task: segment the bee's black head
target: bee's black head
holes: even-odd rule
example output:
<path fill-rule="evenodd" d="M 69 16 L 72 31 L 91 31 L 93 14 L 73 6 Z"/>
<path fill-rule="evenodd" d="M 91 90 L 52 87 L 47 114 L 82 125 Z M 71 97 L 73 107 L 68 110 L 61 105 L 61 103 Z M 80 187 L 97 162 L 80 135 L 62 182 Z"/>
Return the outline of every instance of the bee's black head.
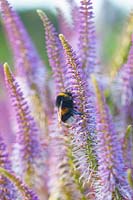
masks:
<path fill-rule="evenodd" d="M 69 92 L 63 92 L 59 93 L 56 99 L 56 106 L 59 108 L 61 105 L 62 103 L 62 108 L 73 108 L 73 101 L 72 94 Z"/>

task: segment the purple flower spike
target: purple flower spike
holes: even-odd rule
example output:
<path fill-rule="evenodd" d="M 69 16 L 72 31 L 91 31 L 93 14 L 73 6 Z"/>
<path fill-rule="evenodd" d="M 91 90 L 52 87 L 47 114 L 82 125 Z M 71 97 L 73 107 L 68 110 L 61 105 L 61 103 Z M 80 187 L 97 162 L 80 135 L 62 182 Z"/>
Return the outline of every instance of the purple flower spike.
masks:
<path fill-rule="evenodd" d="M 77 170 L 75 169 L 75 165 L 73 165 L 72 157 L 73 157 L 71 141 L 71 136 L 68 131 L 69 130 L 64 127 L 59 127 L 55 116 L 54 115 L 52 123 L 50 127 L 50 133 L 49 131 L 50 136 L 48 152 L 49 158 L 49 169 L 47 174 L 48 176 L 49 199 L 62 199 L 69 200 L 69 199 L 73 200 L 77 199 L 81 200 L 82 199 L 87 200 L 84 194 L 84 190 L 82 185 L 79 181 L 77 173 Z"/>
<path fill-rule="evenodd" d="M 24 199 L 25 200 L 39 200 L 35 193 L 29 188 L 15 175 L 11 173 L 7 170 L 1 167 L 0 168 L 0 174 L 1 174 L 11 181 L 11 182 L 19 189 L 17 190 L 21 192 Z M 9 200 L 5 198 L 5 195 L 3 200 Z M 11 197 L 11 199 L 13 200 L 15 199 Z"/>
<path fill-rule="evenodd" d="M 22 22 L 17 14 L 10 6 L 6 0 L 0 0 L 0 9 L 1 9 L 4 26 L 5 27 L 9 42 L 11 46 L 13 52 L 15 68 L 16 72 L 18 76 L 23 76 L 28 79 L 30 86 L 33 84 L 37 85 L 42 83 L 44 88 L 44 82 L 46 73 L 45 70 L 44 66 L 27 32 Z"/>
<path fill-rule="evenodd" d="M 57 10 L 57 14 L 59 26 L 59 29 L 62 34 L 65 35 L 66 38 L 71 41 L 72 39 L 72 37 L 74 33 L 73 32 L 72 25 L 70 24 L 69 23 L 65 17 L 63 11 L 59 8 L 55 9 Z"/>
<path fill-rule="evenodd" d="M 81 4 L 79 12 L 80 12 L 79 19 L 80 26 L 79 29 L 79 58 L 81 59 L 82 67 L 86 69 L 88 73 L 93 72 L 94 72 L 94 67 L 96 67 L 96 36 L 94 23 L 93 18 L 94 18 L 93 13 L 92 1 L 90 0 L 81 0 Z"/>
<path fill-rule="evenodd" d="M 133 34 L 131 40 L 131 45 L 130 50 L 128 55 L 128 59 L 125 65 L 121 68 L 120 72 L 121 90 L 121 104 L 122 108 L 121 110 L 121 114 L 125 115 L 125 119 L 128 120 L 129 120 L 129 117 L 132 122 L 133 118 L 133 111 L 132 107 L 133 103 Z"/>
<path fill-rule="evenodd" d="M 132 134 L 131 136 L 132 130 L 132 125 L 129 125 L 126 130 L 125 135 L 122 139 L 121 144 L 122 142 L 123 157 L 124 157 L 125 165 L 126 169 L 131 168 L 133 168 L 132 159 L 133 155 L 132 146 Z"/>
<path fill-rule="evenodd" d="M 131 38 L 133 27 L 133 10 L 130 11 L 132 12 L 130 12 L 125 26 L 124 27 L 124 31 L 123 29 L 121 36 L 120 34 L 119 44 L 117 48 L 118 48 L 115 53 L 112 60 L 111 65 L 110 63 L 111 69 L 111 77 L 112 79 L 116 78 L 116 77 L 119 73 L 120 70 L 121 72 L 121 68 L 128 56 L 128 51 L 131 44 Z M 119 48 L 120 47 L 122 48 Z"/>
<path fill-rule="evenodd" d="M 7 95 L 6 88 L 4 82 L 4 74 L 2 65 L 0 65 L 0 83 L 2 91 L 0 99 L 0 113 L 2 113 L 2 115 L 0 117 L 0 137 L 1 135 L 4 141 L 7 146 L 7 147 L 10 152 L 11 147 L 11 143 L 14 142 L 15 137 L 14 136 L 13 129 L 12 129 L 11 116 L 10 114 L 11 112 L 13 116 L 13 114 L 10 109 L 10 102 L 8 98 L 7 99 Z"/>
<path fill-rule="evenodd" d="M 69 142 L 67 138 L 63 136 L 64 137 L 60 136 L 61 137 L 57 137 L 51 138 L 51 140 L 49 146 L 49 155 L 50 157 L 49 162 L 50 166 L 48 174 L 49 178 L 48 184 L 50 196 L 50 199 L 65 199 L 69 200 L 70 199 L 83 199 L 80 197 L 84 197 L 85 200 L 84 194 L 80 193 L 80 189 L 77 186 L 81 184 L 77 184 L 74 182 L 74 178 L 71 173 L 72 173 L 72 170 L 69 165 L 69 158 L 67 154 L 68 154 Z"/>
<path fill-rule="evenodd" d="M 72 48 L 67 42 L 62 34 L 59 35 L 59 36 L 63 46 L 65 53 L 67 63 L 66 68 L 66 86 L 67 88 L 72 94 L 76 108 L 75 109 L 82 114 L 78 116 L 74 124 L 73 122 L 72 128 L 71 126 L 73 138 L 72 142 L 74 146 L 74 149 L 73 149 L 76 162 L 77 162 L 78 170 L 81 171 L 82 176 L 80 178 L 86 179 L 85 180 L 85 182 L 89 182 L 90 178 L 90 177 L 94 172 L 95 167 L 96 169 L 96 161 L 95 156 L 93 150 L 93 141 L 92 137 L 94 137 L 95 123 L 95 118 L 94 109 L 92 101 L 92 94 L 89 90 L 89 86 L 87 84 L 86 77 L 82 68 L 75 53 L 73 52 Z"/>
<path fill-rule="evenodd" d="M 4 70 L 7 87 L 11 96 L 11 99 L 13 103 L 13 106 L 16 112 L 16 117 L 18 125 L 19 130 L 17 135 L 16 144 L 14 151 L 14 155 L 13 159 L 16 159 L 18 164 L 17 168 L 13 169 L 21 175 L 26 182 L 26 183 L 30 185 L 34 185 L 36 182 L 35 180 L 41 181 L 40 180 L 41 177 L 44 172 L 42 169 L 42 165 L 44 165 L 44 159 L 42 158 L 43 150 L 42 150 L 39 138 L 39 134 L 35 123 L 33 118 L 31 117 L 29 108 L 24 98 L 20 88 L 12 74 L 7 64 L 5 62 L 4 66 Z M 41 187 L 41 182 L 39 182 L 37 186 L 34 187 Z"/>
<path fill-rule="evenodd" d="M 48 116 L 51 114 L 53 106 L 49 99 L 51 99 L 50 90 L 49 92 L 49 87 L 47 84 L 47 76 L 46 69 L 35 48 L 21 20 L 17 14 L 10 6 L 6 0 L 0 0 L 0 7 L 2 14 L 3 22 L 9 42 L 11 46 L 14 58 L 15 73 L 20 80 L 22 86 L 25 83 L 30 89 L 30 90 L 26 88 L 22 89 L 25 96 L 29 101 L 31 105 L 31 108 L 34 104 L 34 110 L 32 111 L 32 115 L 36 117 L 36 120 L 40 127 L 42 126 L 39 124 L 40 118 L 40 114 L 39 116 L 40 111 L 38 109 L 38 105 L 36 105 L 36 101 L 39 101 L 39 107 L 41 107 L 42 111 L 42 115 L 47 115 L 43 117 L 45 122 L 47 121 L 46 116 Z M 34 99 L 30 98 L 32 96 L 36 97 L 35 101 L 35 105 L 34 103 Z"/>
<path fill-rule="evenodd" d="M 62 10 L 59 8 L 57 8 L 57 14 L 59 26 L 60 33 L 62 33 L 67 39 L 73 48 L 78 51 L 78 46 L 77 42 L 78 44 L 79 35 L 78 31 L 74 31 L 77 30 L 79 30 L 80 23 L 79 22 L 79 7 L 75 1 L 76 0 L 67 0 L 67 5 L 66 5 L 69 9 L 70 10 L 70 14 L 71 20 L 69 21 L 65 16 L 63 10 Z"/>
<path fill-rule="evenodd" d="M 64 65 L 64 61 L 63 56 L 61 43 L 60 43 L 57 32 L 56 32 L 55 28 L 49 20 L 45 13 L 43 11 L 39 10 L 37 11 L 42 21 L 45 28 L 45 29 L 46 47 L 50 65 L 52 67 L 54 78 L 56 85 L 56 89 L 57 95 L 60 91 L 64 91 L 64 84 L 63 71 L 65 66 Z"/>
<path fill-rule="evenodd" d="M 121 144 L 117 137 L 117 134 L 114 128 L 111 115 L 108 107 L 106 104 L 105 99 L 101 91 L 95 78 L 93 76 L 93 82 L 95 90 L 96 96 L 96 118 L 97 144 L 96 148 L 98 157 L 98 174 L 100 178 L 100 179 L 96 184 L 97 195 L 97 199 L 99 200 L 109 199 L 107 200 L 116 199 L 118 196 L 118 199 L 131 200 L 132 198 L 130 188 L 127 182 L 126 177 L 126 173 L 124 167 L 124 163 Z M 99 186 L 98 184 L 99 181 Z"/>
<path fill-rule="evenodd" d="M 2 176 L 0 176 L 0 199 L 3 200 L 12 200 L 10 199 L 16 200 L 17 198 L 17 193 L 12 183 L 6 178 Z M 6 147 L 1 137 L 0 138 L 0 167 L 2 167 L 11 172 L 11 164 L 8 158 L 8 154 L 6 148 Z"/>
<path fill-rule="evenodd" d="M 76 108 L 82 115 L 80 115 L 79 120 L 80 118 L 79 123 L 80 127 L 83 126 L 82 128 L 84 128 L 81 130 L 85 130 L 90 133 L 94 132 L 95 128 L 95 123 L 92 122 L 94 119 L 94 117 L 92 109 L 93 106 L 91 101 L 90 98 L 92 94 L 87 83 L 86 77 L 84 72 L 78 60 L 78 58 L 72 48 L 65 39 L 63 35 L 61 33 L 59 36 L 63 46 L 65 52 L 66 60 L 65 78 L 66 82 L 65 82 L 67 90 L 71 92 L 74 99 L 74 101 Z M 86 136 L 84 135 L 81 142 L 83 146 L 84 140 L 86 143 L 86 139 L 88 138 L 88 132 Z M 90 124 L 90 128 L 89 126 Z"/>

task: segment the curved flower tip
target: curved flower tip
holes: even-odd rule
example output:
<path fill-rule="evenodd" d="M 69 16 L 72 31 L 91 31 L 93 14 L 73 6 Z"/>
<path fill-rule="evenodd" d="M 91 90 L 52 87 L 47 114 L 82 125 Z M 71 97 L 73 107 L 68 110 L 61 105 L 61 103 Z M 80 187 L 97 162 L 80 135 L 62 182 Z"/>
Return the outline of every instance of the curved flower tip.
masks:
<path fill-rule="evenodd" d="M 10 74 L 12 74 L 9 66 L 8 63 L 4 63 L 3 68 L 4 66 L 4 72 L 8 80 L 13 79 L 12 75 Z"/>
<path fill-rule="evenodd" d="M 59 38 L 61 41 L 63 46 L 68 47 L 68 45 L 63 34 L 59 34 Z"/>
<path fill-rule="evenodd" d="M 44 12 L 42 10 L 38 9 L 37 8 L 37 12 L 41 19 L 46 16 Z"/>
<path fill-rule="evenodd" d="M 0 174 L 1 174 L 10 180 L 18 189 L 22 194 L 22 196 L 23 196 L 25 200 L 39 200 L 38 198 L 31 189 L 30 189 L 18 178 L 13 174 L 11 173 L 7 170 L 1 167 L 0 168 Z"/>
<path fill-rule="evenodd" d="M 46 16 L 44 12 L 42 10 L 38 9 L 37 8 L 37 12 L 40 17 L 41 18 L 45 16 Z"/>

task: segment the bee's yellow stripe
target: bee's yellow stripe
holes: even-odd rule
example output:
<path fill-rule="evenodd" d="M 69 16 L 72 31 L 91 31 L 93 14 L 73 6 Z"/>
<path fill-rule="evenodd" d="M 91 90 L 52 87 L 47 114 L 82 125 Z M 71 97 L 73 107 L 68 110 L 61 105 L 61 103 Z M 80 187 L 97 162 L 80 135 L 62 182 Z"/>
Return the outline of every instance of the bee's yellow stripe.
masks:
<path fill-rule="evenodd" d="M 68 94 L 62 92 L 57 95 L 60 96 L 68 97 Z"/>

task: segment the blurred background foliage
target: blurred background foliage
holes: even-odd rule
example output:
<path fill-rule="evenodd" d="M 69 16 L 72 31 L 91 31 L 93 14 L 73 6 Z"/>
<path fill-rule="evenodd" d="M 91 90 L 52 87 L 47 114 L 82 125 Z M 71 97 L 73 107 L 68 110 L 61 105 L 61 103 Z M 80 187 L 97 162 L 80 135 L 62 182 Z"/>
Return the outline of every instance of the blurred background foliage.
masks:
<path fill-rule="evenodd" d="M 97 22 L 97 27 L 98 25 L 101 41 L 101 58 L 105 63 L 109 61 L 113 56 L 115 52 L 115 50 L 119 44 L 118 42 L 124 27 L 127 21 L 128 14 L 122 8 L 118 7 L 112 3 L 113 2 L 106 0 L 108 1 L 104 1 L 102 7 L 99 18 Z"/>
<path fill-rule="evenodd" d="M 124 9 L 113 4 L 111 0 L 105 0 L 107 1 L 103 1 L 100 12 L 96 16 L 96 22 L 97 32 L 98 44 L 99 48 L 100 60 L 105 70 L 106 71 L 109 67 L 109 63 L 113 61 L 113 57 L 116 52 L 120 47 L 120 42 L 119 40 L 126 24 L 127 22 L 128 17 L 129 13 L 125 10 Z M 44 31 L 41 20 L 40 19 L 37 14 L 35 9 L 31 10 L 19 10 L 18 12 L 28 31 L 41 57 L 44 61 L 46 65 L 50 70 L 49 66 L 45 46 L 44 35 Z M 11 53 L 10 48 L 7 43 L 5 33 L 2 26 L 2 21 L 0 24 L 0 47 L 1 45 L 0 52 L 0 63 L 7 62 L 12 66 L 12 57 Z M 58 28 L 57 18 L 55 12 L 53 12 L 53 10 L 44 9 L 42 8 L 46 13 L 54 25 Z"/>

